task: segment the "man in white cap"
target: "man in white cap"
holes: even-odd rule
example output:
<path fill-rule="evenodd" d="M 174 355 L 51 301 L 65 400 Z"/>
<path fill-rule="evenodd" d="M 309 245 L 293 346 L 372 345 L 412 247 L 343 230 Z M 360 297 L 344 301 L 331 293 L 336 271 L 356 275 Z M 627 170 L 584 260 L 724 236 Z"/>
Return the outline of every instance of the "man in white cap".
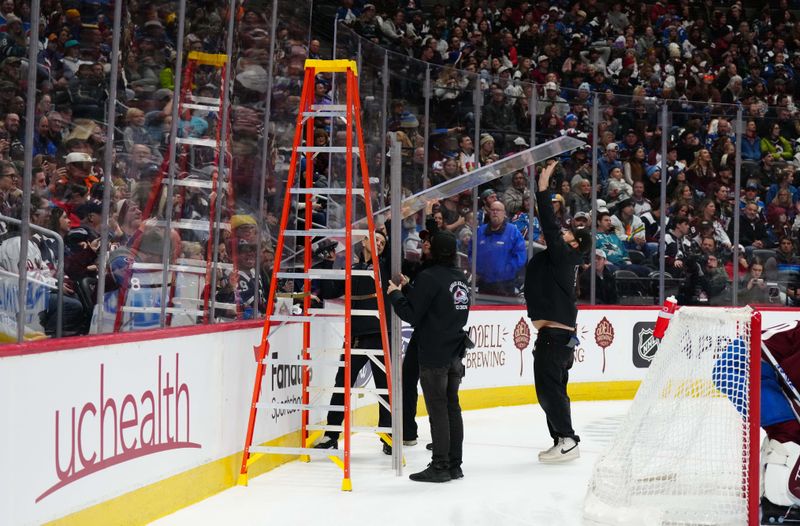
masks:
<path fill-rule="evenodd" d="M 551 81 L 544 84 L 545 97 L 540 102 L 537 109 L 537 115 L 543 115 L 548 108 L 552 108 L 552 113 L 562 118 L 570 112 L 570 107 L 566 100 L 559 95 L 559 86 L 554 82 Z"/>

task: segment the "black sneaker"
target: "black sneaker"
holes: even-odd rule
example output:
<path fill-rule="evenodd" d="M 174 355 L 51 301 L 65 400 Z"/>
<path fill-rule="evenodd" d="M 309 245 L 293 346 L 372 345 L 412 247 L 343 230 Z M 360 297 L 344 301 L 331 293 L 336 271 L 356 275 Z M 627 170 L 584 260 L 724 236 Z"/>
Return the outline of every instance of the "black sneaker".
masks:
<path fill-rule="evenodd" d="M 450 475 L 452 480 L 456 480 L 459 479 L 464 478 L 464 474 L 460 466 L 455 466 L 457 467 L 451 467 L 449 470 Z"/>
<path fill-rule="evenodd" d="M 323 436 L 321 440 L 317 444 L 313 446 L 316 449 L 338 449 L 338 440 L 328 436 Z"/>
<path fill-rule="evenodd" d="M 390 456 L 392 455 L 392 446 L 391 446 L 385 442 L 383 442 L 382 449 L 383 453 Z"/>
<path fill-rule="evenodd" d="M 420 472 L 409 475 L 409 480 L 420 482 L 424 482 L 441 483 L 450 481 L 452 478 L 449 470 L 441 467 L 434 467 L 433 463 L 430 463 L 426 469 Z"/>

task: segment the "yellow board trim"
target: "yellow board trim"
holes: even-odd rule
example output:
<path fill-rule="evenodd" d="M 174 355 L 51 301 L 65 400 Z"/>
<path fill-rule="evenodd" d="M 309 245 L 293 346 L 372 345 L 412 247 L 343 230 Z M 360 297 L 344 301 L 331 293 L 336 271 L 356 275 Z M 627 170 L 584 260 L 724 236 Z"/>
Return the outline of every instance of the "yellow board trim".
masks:
<path fill-rule="evenodd" d="M 68 526 L 106 526 L 114 524 L 145 524 L 205 499 L 238 484 L 247 485 L 247 479 L 264 473 L 298 457 L 294 456 L 264 455 L 252 464 L 246 478 L 240 478 L 241 452 L 181 473 L 47 523 L 51 525 Z M 537 399 L 533 385 L 477 389 L 460 391 L 461 408 L 468 410 L 535 403 Z M 615 382 L 591 382 L 570 384 L 567 391 L 573 401 L 632 399 L 641 382 L 635 381 L 619 381 Z M 377 403 L 354 411 L 354 421 L 359 425 L 366 425 L 377 418 Z M 298 431 L 268 442 L 270 446 L 295 446 L 301 438 Z M 418 411 L 419 417 L 426 414 L 423 400 L 420 396 Z M 352 487 L 352 480 L 346 480 L 347 490 L 344 480 L 342 490 L 349 491 Z"/>
<path fill-rule="evenodd" d="M 347 72 L 348 69 L 352 70 L 354 75 L 358 77 L 357 65 L 354 60 L 332 60 L 310 59 L 306 59 L 305 64 L 305 69 L 314 68 L 316 73 L 326 73 Z"/>

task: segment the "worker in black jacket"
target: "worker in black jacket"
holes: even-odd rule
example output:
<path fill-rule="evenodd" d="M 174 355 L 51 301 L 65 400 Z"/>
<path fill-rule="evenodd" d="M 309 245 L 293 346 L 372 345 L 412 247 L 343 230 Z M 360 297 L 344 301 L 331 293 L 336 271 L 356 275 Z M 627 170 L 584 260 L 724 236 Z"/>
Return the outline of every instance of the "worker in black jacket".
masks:
<path fill-rule="evenodd" d="M 351 349 L 382 349 L 381 327 L 379 318 L 372 315 L 352 315 L 351 320 Z M 351 308 L 377 311 L 378 307 L 374 277 L 370 276 L 351 276 Z M 387 260 L 381 256 L 387 244 L 386 234 L 379 230 L 375 230 L 375 243 L 379 261 L 382 290 L 389 284 L 390 271 Z M 318 280 L 318 298 L 323 299 L 334 299 L 345 295 L 345 280 Z M 358 262 L 352 266 L 352 270 L 373 270 L 372 256 L 369 244 L 365 238 Z M 351 358 L 351 384 L 355 383 L 358 377 L 358 372 L 370 361 L 367 355 L 352 353 Z M 337 449 L 340 432 L 328 430 L 314 447 L 322 449 Z M 387 389 L 387 379 L 384 371 L 373 365 L 372 372 L 376 389 Z M 332 410 L 327 413 L 327 425 L 332 426 L 341 426 L 345 415 L 342 411 Z M 391 412 L 380 403 L 378 427 L 391 427 Z M 335 393 L 331 397 L 330 406 L 344 406 L 344 393 Z M 335 387 L 344 387 L 344 367 L 339 367 L 335 379 Z M 331 269 L 335 258 L 335 253 L 329 252 L 320 267 Z M 390 330 L 391 309 L 386 295 L 384 295 L 384 304 L 386 312 L 387 331 Z M 391 455 L 391 446 L 383 442 L 383 452 Z M 389 400 L 387 395 L 381 395 L 388 406 Z M 379 362 L 384 363 L 383 356 L 378 356 Z M 344 354 L 339 359 L 344 362 Z"/>
<path fill-rule="evenodd" d="M 571 460 L 579 456 L 578 444 L 579 440 L 572 427 L 569 398 L 567 394 L 568 371 L 573 364 L 574 356 L 577 311 L 576 302 L 576 283 L 580 266 L 593 245 L 590 233 L 585 230 L 567 230 L 562 232 L 553 212 L 549 182 L 557 164 L 553 160 L 540 172 L 536 196 L 539 212 L 539 218 L 547 248 L 533 256 L 529 262 L 526 271 L 524 292 L 529 316 L 538 332 L 534 348 L 534 378 L 536 391 L 539 402 L 546 415 L 550 434 L 554 441 L 554 447 L 539 453 L 539 462 L 551 463 Z"/>
<path fill-rule="evenodd" d="M 432 240 L 431 249 L 434 264 L 419 274 L 413 287 L 404 295 L 399 286 L 391 282 L 387 291 L 397 314 L 400 318 L 414 326 L 419 353 L 420 379 L 430 423 L 433 442 L 432 461 L 426 469 L 409 476 L 411 480 L 425 482 L 444 482 L 464 476 L 461 468 L 462 458 L 463 424 L 458 396 L 458 391 L 465 369 L 462 360 L 465 354 L 467 337 L 464 327 L 467 323 L 470 301 L 470 287 L 462 271 L 455 267 L 456 241 L 452 233 L 443 231 L 435 234 Z"/>

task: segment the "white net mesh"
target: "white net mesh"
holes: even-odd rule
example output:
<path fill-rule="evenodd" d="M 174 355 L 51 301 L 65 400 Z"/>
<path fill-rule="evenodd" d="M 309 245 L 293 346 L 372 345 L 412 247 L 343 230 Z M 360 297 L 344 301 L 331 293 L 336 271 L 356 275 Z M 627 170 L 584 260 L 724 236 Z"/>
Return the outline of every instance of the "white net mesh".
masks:
<path fill-rule="evenodd" d="M 604 524 L 623 525 L 741 525 L 747 523 L 748 488 L 746 475 L 750 450 L 748 407 L 750 328 L 752 312 L 749 308 L 735 309 L 684 308 L 676 313 L 625 420 L 607 452 L 598 460 L 589 484 L 584 511 L 586 520 Z"/>

